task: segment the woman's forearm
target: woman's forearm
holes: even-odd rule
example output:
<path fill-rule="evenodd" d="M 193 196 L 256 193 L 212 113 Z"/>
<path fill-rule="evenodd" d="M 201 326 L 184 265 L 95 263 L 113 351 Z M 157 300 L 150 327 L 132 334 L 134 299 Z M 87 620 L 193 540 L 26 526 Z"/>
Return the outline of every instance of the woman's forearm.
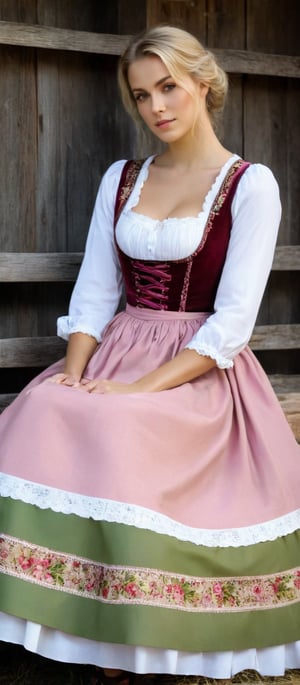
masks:
<path fill-rule="evenodd" d="M 74 384 L 78 387 L 87 392 L 96 393 L 108 393 L 127 394 L 143 392 L 158 392 L 179 386 L 204 374 L 216 366 L 216 362 L 210 358 L 199 354 L 193 350 L 187 349 L 183 349 L 176 357 L 162 365 L 148 374 L 135 381 L 128 383 L 102 378 L 98 378 L 79 384 Z"/>
<path fill-rule="evenodd" d="M 64 368 L 64 372 L 78 380 L 81 378 L 86 366 L 98 344 L 94 337 L 81 333 L 74 333 L 70 335 L 67 350 Z"/>
<path fill-rule="evenodd" d="M 192 380 L 197 377 L 204 374 L 216 366 L 216 362 L 212 358 L 198 354 L 195 350 L 183 349 L 178 355 L 155 370 L 136 381 L 133 385 L 136 386 L 137 391 L 144 392 L 155 392 L 170 389 Z"/>

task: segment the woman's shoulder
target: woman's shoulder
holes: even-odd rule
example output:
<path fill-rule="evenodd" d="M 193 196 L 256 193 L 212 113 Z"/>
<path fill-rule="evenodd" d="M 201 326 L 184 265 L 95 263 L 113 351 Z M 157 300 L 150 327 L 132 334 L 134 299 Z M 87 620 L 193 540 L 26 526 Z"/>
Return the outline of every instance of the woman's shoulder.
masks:
<path fill-rule="evenodd" d="M 232 203 L 232 212 L 235 213 L 245 202 L 250 203 L 255 206 L 255 204 L 259 205 L 263 202 L 268 202 L 280 203 L 279 185 L 272 170 L 264 164 L 253 162 L 248 166 L 239 180 Z"/>
<path fill-rule="evenodd" d="M 272 170 L 264 164 L 260 163 L 250 163 L 241 177 L 235 192 L 232 204 L 232 214 L 234 218 L 239 211 L 244 209 L 250 216 L 267 211 L 276 210 L 277 214 L 281 212 L 281 208 L 279 186 L 274 174 Z"/>
<path fill-rule="evenodd" d="M 112 163 L 106 170 L 103 175 L 102 180 L 109 182 L 112 181 L 117 178 L 120 178 L 122 171 L 124 166 L 128 160 L 126 159 L 121 159 Z"/>
<path fill-rule="evenodd" d="M 259 191 L 278 190 L 278 183 L 272 170 L 264 164 L 254 162 L 249 164 L 248 168 L 246 170 L 241 179 L 240 188 L 243 190 L 248 190 L 248 192 L 251 190 L 259 192 Z"/>
<path fill-rule="evenodd" d="M 96 201 L 96 206 L 100 205 L 111 206 L 114 201 L 116 195 L 122 172 L 122 170 L 127 160 L 126 159 L 122 159 L 114 162 L 106 169 L 102 176 L 100 184 L 98 190 Z"/>
<path fill-rule="evenodd" d="M 108 167 L 102 177 L 101 185 L 109 188 L 110 190 L 116 188 L 120 180 L 123 169 L 126 163 L 130 161 L 135 161 L 138 163 L 139 171 L 144 167 L 146 168 L 153 157 L 148 157 L 140 160 L 134 160 L 132 157 L 130 160 L 126 159 L 121 159 L 114 162 Z"/>

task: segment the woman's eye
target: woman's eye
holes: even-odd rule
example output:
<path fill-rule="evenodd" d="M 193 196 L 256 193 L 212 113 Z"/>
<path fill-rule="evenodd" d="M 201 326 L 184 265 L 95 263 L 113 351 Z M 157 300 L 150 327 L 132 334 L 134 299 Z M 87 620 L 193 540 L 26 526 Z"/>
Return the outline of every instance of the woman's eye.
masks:
<path fill-rule="evenodd" d="M 147 95 L 146 93 L 139 93 L 134 96 L 137 103 L 138 102 L 142 102 L 146 99 Z"/>
<path fill-rule="evenodd" d="M 176 84 L 174 84 L 168 83 L 170 84 L 165 84 L 164 87 L 164 91 L 167 92 L 171 91 L 172 90 L 176 87 Z"/>

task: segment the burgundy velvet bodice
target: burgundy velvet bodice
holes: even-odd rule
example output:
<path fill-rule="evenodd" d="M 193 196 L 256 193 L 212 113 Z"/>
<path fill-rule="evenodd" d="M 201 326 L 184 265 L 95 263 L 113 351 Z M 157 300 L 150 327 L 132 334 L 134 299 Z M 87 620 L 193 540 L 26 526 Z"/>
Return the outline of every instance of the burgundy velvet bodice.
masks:
<path fill-rule="evenodd" d="M 118 253 L 125 284 L 127 302 L 133 306 L 162 310 L 197 312 L 213 312 L 215 298 L 226 256 L 230 235 L 232 222 L 231 215 L 231 204 L 238 183 L 242 175 L 250 164 L 242 160 L 237 160 L 230 168 L 212 205 L 201 241 L 193 254 L 183 259 L 166 261 L 146 260 L 137 260 L 126 255 L 116 243 Z M 122 209 L 129 196 L 141 164 L 129 161 L 125 166 L 121 178 L 116 201 L 115 225 Z"/>

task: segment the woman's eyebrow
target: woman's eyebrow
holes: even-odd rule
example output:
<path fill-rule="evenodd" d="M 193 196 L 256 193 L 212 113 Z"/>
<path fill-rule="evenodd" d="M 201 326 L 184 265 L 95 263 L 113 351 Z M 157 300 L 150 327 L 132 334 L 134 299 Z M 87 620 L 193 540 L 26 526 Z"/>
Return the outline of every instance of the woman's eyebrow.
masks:
<path fill-rule="evenodd" d="M 159 86 L 160 85 L 171 77 L 172 76 L 168 75 L 159 80 L 155 83 L 155 86 Z M 137 87 L 132 89 L 132 92 L 139 91 L 145 91 L 145 89 L 140 87 L 141 88 Z"/>

